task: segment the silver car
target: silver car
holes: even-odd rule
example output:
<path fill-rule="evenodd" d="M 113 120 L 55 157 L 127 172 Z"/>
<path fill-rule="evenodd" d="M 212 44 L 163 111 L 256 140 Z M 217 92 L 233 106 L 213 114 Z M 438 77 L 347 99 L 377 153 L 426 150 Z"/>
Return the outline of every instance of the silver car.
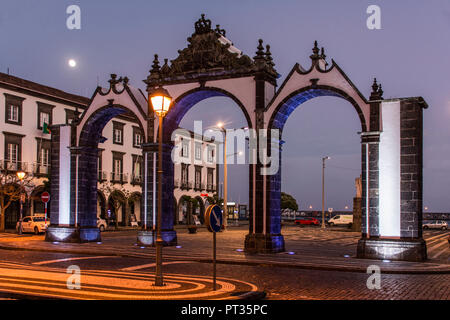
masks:
<path fill-rule="evenodd" d="M 424 230 L 429 229 L 436 229 L 447 230 L 448 226 L 447 222 L 445 221 L 439 221 L 439 220 L 437 221 L 426 223 L 423 224 L 423 228 Z"/>

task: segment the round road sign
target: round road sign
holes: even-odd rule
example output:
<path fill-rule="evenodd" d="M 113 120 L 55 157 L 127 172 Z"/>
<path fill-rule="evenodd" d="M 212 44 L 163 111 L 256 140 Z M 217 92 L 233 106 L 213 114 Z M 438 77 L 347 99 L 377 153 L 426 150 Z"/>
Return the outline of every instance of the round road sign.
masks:
<path fill-rule="evenodd" d="M 50 194 L 47 192 L 43 192 L 41 196 L 41 198 L 42 202 L 47 203 L 49 202 L 50 198 Z"/>
<path fill-rule="evenodd" d="M 218 232 L 221 230 L 222 222 L 222 212 L 221 208 L 217 205 L 209 205 L 205 212 L 205 223 L 207 227 L 210 232 Z"/>

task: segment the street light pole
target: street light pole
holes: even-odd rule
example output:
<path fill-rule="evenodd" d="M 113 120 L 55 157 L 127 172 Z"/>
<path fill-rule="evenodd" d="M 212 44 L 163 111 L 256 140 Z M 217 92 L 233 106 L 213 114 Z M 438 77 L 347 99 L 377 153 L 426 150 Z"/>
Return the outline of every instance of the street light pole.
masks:
<path fill-rule="evenodd" d="M 227 152 L 226 131 L 227 130 L 223 129 L 224 133 L 224 181 L 224 197 L 223 199 L 224 203 L 223 207 L 224 215 L 225 218 L 223 222 L 223 228 L 226 229 L 228 224 L 227 225 L 228 218 L 228 214 L 227 195 Z"/>
<path fill-rule="evenodd" d="M 161 232 L 162 222 L 162 180 L 163 174 L 162 159 L 163 155 L 162 151 L 163 133 L 163 119 L 169 110 L 172 99 L 167 90 L 160 86 L 161 87 L 149 91 L 149 103 L 153 108 L 159 119 L 158 134 L 159 141 L 158 146 L 158 186 L 157 219 L 157 234 L 155 246 L 156 246 L 156 265 L 155 286 L 163 286 L 162 261 L 163 257 L 162 253 L 163 247 L 163 241 Z"/>
<path fill-rule="evenodd" d="M 162 256 L 163 242 L 161 234 L 162 205 L 162 176 L 163 172 L 162 167 L 162 136 L 163 132 L 162 128 L 163 122 L 163 118 L 162 114 L 159 118 L 159 134 L 158 157 L 158 203 L 157 205 L 158 209 L 157 216 L 157 228 L 156 251 L 156 262 L 157 260 L 156 269 L 155 286 L 163 286 L 162 263 Z"/>
<path fill-rule="evenodd" d="M 325 161 L 331 158 L 328 156 L 327 156 L 323 158 L 322 159 L 323 164 L 322 169 L 322 223 L 321 228 L 324 229 L 325 229 Z"/>

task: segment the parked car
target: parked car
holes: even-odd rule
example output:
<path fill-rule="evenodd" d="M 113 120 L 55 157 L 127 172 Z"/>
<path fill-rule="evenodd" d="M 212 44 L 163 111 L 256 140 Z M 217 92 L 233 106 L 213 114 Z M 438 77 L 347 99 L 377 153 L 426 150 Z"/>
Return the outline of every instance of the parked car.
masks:
<path fill-rule="evenodd" d="M 22 226 L 21 228 L 23 233 L 30 232 L 34 232 L 35 234 L 44 233 L 47 229 L 50 224 L 50 220 L 49 219 L 45 220 L 45 216 L 41 215 L 38 215 L 34 216 L 28 216 L 23 218 L 22 222 Z M 16 230 L 19 231 L 20 224 L 19 220 L 16 225 Z"/>
<path fill-rule="evenodd" d="M 448 226 L 448 225 L 446 221 L 439 220 L 423 224 L 423 228 L 424 230 L 429 229 L 436 229 L 447 230 Z"/>
<path fill-rule="evenodd" d="M 106 220 L 103 219 L 99 217 L 97 217 L 97 227 L 99 228 L 100 232 L 104 232 L 105 231 L 107 227 L 107 223 Z"/>
<path fill-rule="evenodd" d="M 327 222 L 330 226 L 337 225 L 345 225 L 352 226 L 353 222 L 353 215 L 336 215 L 328 220 Z"/>
<path fill-rule="evenodd" d="M 295 224 L 300 225 L 319 225 L 320 223 L 320 221 L 318 219 L 310 217 L 306 217 L 304 218 L 296 219 L 295 222 Z"/>

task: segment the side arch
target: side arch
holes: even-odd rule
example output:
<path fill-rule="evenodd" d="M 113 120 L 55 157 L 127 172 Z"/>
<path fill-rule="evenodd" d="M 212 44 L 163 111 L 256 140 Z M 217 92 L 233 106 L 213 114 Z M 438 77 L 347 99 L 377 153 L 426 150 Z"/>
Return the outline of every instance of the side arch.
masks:
<path fill-rule="evenodd" d="M 226 90 L 216 87 L 198 87 L 187 91 L 178 96 L 174 102 L 173 106 L 165 117 L 163 125 L 163 141 L 168 142 L 170 141 L 172 132 L 177 129 L 182 119 L 191 108 L 201 101 L 213 97 L 227 97 L 231 99 L 239 106 L 245 117 L 249 128 L 253 128 L 252 121 L 249 112 L 243 103 L 233 94 Z"/>
<path fill-rule="evenodd" d="M 368 130 L 368 119 L 365 118 L 362 108 L 349 94 L 338 88 L 326 85 L 318 85 L 316 86 L 310 86 L 301 88 L 292 92 L 281 101 L 275 108 L 270 115 L 270 120 L 268 125 L 268 129 L 278 129 L 282 132 L 285 124 L 288 118 L 295 109 L 305 102 L 316 97 L 325 96 L 332 96 L 344 99 L 351 103 L 358 115 L 360 121 L 362 133 Z"/>

